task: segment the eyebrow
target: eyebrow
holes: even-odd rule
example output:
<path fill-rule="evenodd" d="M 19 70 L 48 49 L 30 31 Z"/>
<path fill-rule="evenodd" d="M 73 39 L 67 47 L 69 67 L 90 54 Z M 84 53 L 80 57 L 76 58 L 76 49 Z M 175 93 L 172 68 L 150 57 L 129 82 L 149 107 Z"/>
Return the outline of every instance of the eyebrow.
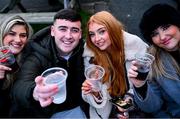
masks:
<path fill-rule="evenodd" d="M 103 30 L 105 29 L 106 31 L 106 27 L 102 27 L 98 29 L 96 31 L 100 32 L 98 31 Z M 94 31 L 90 31 L 88 32 L 92 32 Z"/>
<path fill-rule="evenodd" d="M 104 27 L 99 28 L 97 31 L 104 30 L 105 29 L 106 31 L 106 28 Z"/>
<path fill-rule="evenodd" d="M 58 28 L 70 28 L 66 26 L 65 26 L 58 26 Z M 80 28 L 76 27 L 70 27 L 71 30 L 72 29 L 76 29 L 80 30 Z"/>
<path fill-rule="evenodd" d="M 10 30 L 9 32 L 18 33 L 16 31 Z M 21 32 L 23 33 L 19 33 L 22 34 L 27 34 L 27 32 Z"/>

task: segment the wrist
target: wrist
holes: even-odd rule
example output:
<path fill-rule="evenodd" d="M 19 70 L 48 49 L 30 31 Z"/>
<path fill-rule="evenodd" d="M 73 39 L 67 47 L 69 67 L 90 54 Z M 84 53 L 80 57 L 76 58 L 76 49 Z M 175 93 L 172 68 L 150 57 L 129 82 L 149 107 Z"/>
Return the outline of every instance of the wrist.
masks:
<path fill-rule="evenodd" d="M 92 92 L 92 95 L 96 97 L 97 99 L 101 99 L 101 97 L 99 93 L 100 92 Z"/>
<path fill-rule="evenodd" d="M 141 83 L 136 84 L 132 84 L 135 86 L 133 87 L 139 88 L 145 85 L 146 83 L 146 79 L 145 81 L 141 81 Z"/>

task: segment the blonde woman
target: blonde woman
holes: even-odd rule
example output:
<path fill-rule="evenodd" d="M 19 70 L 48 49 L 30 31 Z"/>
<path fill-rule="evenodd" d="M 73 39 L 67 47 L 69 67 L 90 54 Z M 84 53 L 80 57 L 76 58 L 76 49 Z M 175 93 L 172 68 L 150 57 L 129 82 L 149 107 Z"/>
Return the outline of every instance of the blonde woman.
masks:
<path fill-rule="evenodd" d="M 7 117 L 9 111 L 9 107 L 11 103 L 10 101 L 9 94 L 10 89 L 13 82 L 15 78 L 15 73 L 17 72 L 20 62 L 20 55 L 24 48 L 28 40 L 32 33 L 32 29 L 30 26 L 22 17 L 18 16 L 13 16 L 6 19 L 4 21 L 2 20 L 0 27 L 0 47 L 3 46 L 9 46 L 11 51 L 15 57 L 16 59 L 17 65 L 13 68 L 17 69 L 16 71 L 12 72 L 13 69 L 10 67 L 0 64 L 0 113 L 0 117 Z"/>

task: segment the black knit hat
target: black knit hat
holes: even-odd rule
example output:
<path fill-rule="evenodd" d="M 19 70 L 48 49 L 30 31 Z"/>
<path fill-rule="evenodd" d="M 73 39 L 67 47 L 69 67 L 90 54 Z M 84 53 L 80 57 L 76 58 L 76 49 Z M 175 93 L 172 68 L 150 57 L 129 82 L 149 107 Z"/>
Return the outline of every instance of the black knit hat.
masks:
<path fill-rule="evenodd" d="M 169 5 L 165 4 L 157 4 L 153 6 L 144 13 L 139 26 L 142 34 L 145 39 L 145 40 L 148 44 L 152 44 L 152 40 L 151 35 L 154 30 L 161 26 L 170 24 L 173 25 L 174 25 L 180 28 L 180 15 L 178 11 L 174 8 Z"/>

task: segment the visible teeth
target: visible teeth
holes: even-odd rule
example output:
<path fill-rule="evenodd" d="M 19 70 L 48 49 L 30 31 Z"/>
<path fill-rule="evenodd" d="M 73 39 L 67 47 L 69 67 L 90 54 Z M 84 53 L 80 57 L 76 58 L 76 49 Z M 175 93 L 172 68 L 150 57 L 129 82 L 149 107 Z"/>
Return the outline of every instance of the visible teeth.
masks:
<path fill-rule="evenodd" d="M 13 47 L 21 47 L 21 45 L 16 44 L 12 44 Z"/>
<path fill-rule="evenodd" d="M 68 41 L 64 41 L 65 44 L 70 44 L 72 43 Z"/>

